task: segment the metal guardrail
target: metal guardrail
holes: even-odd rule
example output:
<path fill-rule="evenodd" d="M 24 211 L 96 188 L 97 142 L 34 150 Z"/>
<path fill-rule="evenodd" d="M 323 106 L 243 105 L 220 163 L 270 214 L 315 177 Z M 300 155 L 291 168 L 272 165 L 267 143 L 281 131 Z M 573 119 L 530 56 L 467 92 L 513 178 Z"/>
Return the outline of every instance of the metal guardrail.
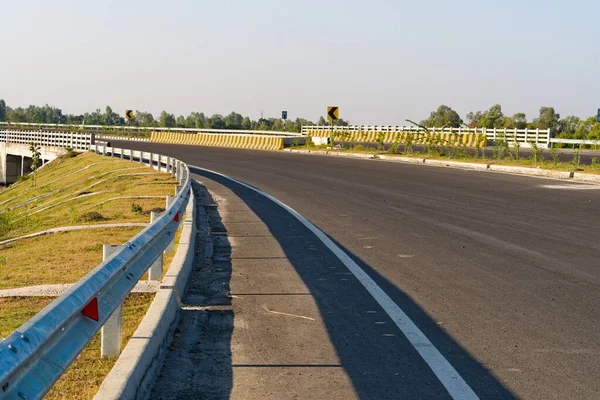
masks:
<path fill-rule="evenodd" d="M 204 133 L 227 134 L 254 134 L 265 135 L 288 136 L 303 136 L 302 133 L 278 131 L 250 130 L 224 129 L 206 129 L 184 128 L 145 127 L 125 126 L 82 125 L 62 124 L 15 123 L 14 123 L 0 122 L 0 130 L 7 129 L 17 130 L 22 129 L 53 131 L 82 132 L 86 132 L 98 134 L 109 135 L 112 133 L 119 133 L 129 135 L 138 136 L 147 135 L 152 132 L 167 132 L 190 133 Z"/>
<path fill-rule="evenodd" d="M 600 144 L 600 140 L 594 140 L 574 139 L 552 138 L 551 137 L 550 142 L 551 145 L 555 143 L 561 144 L 584 145 L 593 145 L 597 148 Z"/>
<path fill-rule="evenodd" d="M 481 128 L 437 128 L 433 127 L 428 129 L 432 132 L 438 134 L 484 134 L 489 141 L 495 141 L 501 139 L 512 142 L 527 143 L 533 142 L 539 145 L 548 145 L 550 138 L 550 130 L 537 129 Z M 403 132 L 426 133 L 425 129 L 415 126 L 400 126 L 354 125 L 352 126 L 334 126 L 333 130 L 337 132 L 363 132 L 367 134 L 371 132 L 394 133 Z M 318 126 L 302 126 L 302 134 L 307 135 L 311 133 L 318 132 L 328 136 L 333 127 L 320 125 Z"/>
<path fill-rule="evenodd" d="M 189 170 L 186 164 L 173 158 L 147 153 L 149 165 L 167 171 L 176 176 L 181 185 L 175 198 L 164 214 L 130 240 L 111 257 L 99 265 L 49 305 L 16 330 L 0 343 L 0 399 L 28 399 L 41 398 L 53 385 L 106 322 L 143 275 L 162 254 L 173 239 L 190 196 L 191 188 Z M 143 152 L 95 145 L 94 150 L 104 155 L 117 156 L 145 163 L 146 159 Z M 158 158 L 158 164 L 153 162 Z"/>

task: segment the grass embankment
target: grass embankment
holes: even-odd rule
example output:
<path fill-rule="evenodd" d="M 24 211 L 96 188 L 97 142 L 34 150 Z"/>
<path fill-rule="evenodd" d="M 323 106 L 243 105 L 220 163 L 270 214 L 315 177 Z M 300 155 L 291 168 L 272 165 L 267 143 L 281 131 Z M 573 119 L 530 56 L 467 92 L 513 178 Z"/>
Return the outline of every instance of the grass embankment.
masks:
<path fill-rule="evenodd" d="M 588 173 L 591 174 L 600 174 L 600 164 L 585 165 L 579 164 L 575 161 L 567 162 L 554 161 L 539 155 L 536 160 L 533 156 L 516 158 L 508 154 L 501 157 L 482 156 L 480 151 L 480 155 L 476 156 L 468 153 L 466 148 L 455 148 L 451 159 L 442 151 L 425 152 L 414 151 L 410 153 L 389 151 L 383 151 L 374 147 L 365 147 L 358 145 L 352 148 L 336 149 L 327 149 L 328 145 L 305 145 L 292 147 L 293 149 L 342 153 L 351 153 L 405 157 L 436 160 L 468 162 L 495 165 L 502 165 L 535 168 L 540 168 L 554 171 Z"/>
<path fill-rule="evenodd" d="M 0 241 L 58 227 L 94 224 L 149 223 L 149 210 L 162 211 L 165 206 L 165 196 L 174 194 L 176 181 L 168 175 L 138 164 L 104 157 L 91 153 L 85 153 L 73 158 L 59 158 L 38 171 L 37 185 L 33 188 L 31 177 L 0 191 Z M 19 240 L 0 246 L 0 290 L 34 285 L 75 283 L 102 261 L 102 243 L 122 244 L 141 231 L 143 227 L 106 228 L 71 231 Z M 48 395 L 48 399 L 71 398 L 92 398 L 117 359 L 100 359 L 100 341 L 97 335 Z M 52 298 L 28 297 L 0 298 L 0 338 L 5 337 L 51 302 Z M 123 347 L 127 342 L 143 317 L 153 298 L 154 294 L 131 294 L 125 300 L 123 312 Z M 165 272 L 175 252 L 165 256 Z M 141 196 L 151 198 L 131 198 Z"/>

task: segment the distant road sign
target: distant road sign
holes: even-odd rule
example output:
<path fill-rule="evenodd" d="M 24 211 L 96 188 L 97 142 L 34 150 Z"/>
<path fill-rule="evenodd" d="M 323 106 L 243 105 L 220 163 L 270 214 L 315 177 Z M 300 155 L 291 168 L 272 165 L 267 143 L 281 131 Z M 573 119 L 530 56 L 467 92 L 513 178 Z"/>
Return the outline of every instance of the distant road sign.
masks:
<path fill-rule="evenodd" d="M 283 120 L 287 120 L 287 111 L 282 111 L 282 118 Z"/>
<path fill-rule="evenodd" d="M 127 119 L 132 119 L 134 118 L 133 111 L 131 110 L 126 110 L 125 114 Z"/>
<path fill-rule="evenodd" d="M 339 110 L 340 109 L 336 106 L 328 106 L 327 111 L 327 118 L 329 121 L 338 120 Z"/>

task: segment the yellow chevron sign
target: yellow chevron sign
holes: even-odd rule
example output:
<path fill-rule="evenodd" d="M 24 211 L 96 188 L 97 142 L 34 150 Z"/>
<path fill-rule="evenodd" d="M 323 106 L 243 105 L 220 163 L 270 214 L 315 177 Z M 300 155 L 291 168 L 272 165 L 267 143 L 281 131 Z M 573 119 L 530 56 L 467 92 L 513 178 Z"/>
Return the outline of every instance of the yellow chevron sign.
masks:
<path fill-rule="evenodd" d="M 132 119 L 134 118 L 133 111 L 134 110 L 126 110 L 125 114 L 127 119 Z"/>
<path fill-rule="evenodd" d="M 330 121 L 337 120 L 339 119 L 338 114 L 339 116 L 339 108 L 336 106 L 328 106 L 327 111 L 327 119 Z"/>

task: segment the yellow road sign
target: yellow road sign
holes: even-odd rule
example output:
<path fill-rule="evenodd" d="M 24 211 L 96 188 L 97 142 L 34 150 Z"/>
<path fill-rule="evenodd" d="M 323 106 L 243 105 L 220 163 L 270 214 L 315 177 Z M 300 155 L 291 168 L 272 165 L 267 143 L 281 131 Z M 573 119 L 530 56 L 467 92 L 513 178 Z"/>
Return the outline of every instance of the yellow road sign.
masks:
<path fill-rule="evenodd" d="M 125 115 L 126 113 L 126 118 L 128 119 L 132 119 L 134 118 L 133 111 L 134 110 L 126 110 Z"/>
<path fill-rule="evenodd" d="M 328 106 L 327 111 L 327 118 L 329 121 L 338 120 L 339 108 L 336 106 Z"/>

